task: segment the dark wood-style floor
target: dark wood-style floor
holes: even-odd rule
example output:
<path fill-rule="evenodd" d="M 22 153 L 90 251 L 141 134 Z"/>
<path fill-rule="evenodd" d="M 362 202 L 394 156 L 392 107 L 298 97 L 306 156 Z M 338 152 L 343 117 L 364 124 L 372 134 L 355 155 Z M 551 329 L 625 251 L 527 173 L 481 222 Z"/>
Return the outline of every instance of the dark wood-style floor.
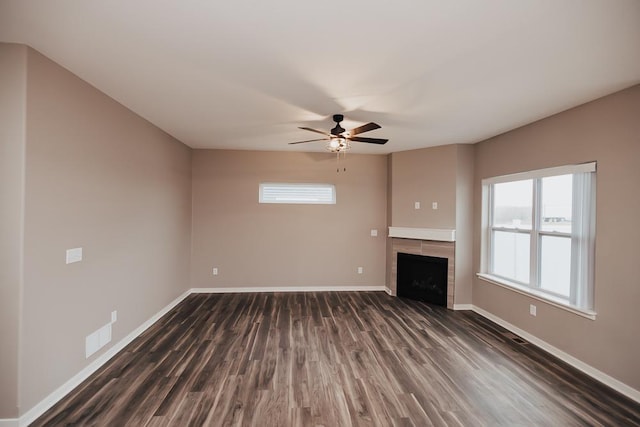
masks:
<path fill-rule="evenodd" d="M 323 426 L 379 425 L 384 426 L 596 426 L 640 426 L 640 405 L 618 394 L 473 312 L 455 312 L 413 301 L 391 297 L 382 292 L 329 292 L 325 293 L 193 294 L 31 425 L 182 426 L 192 425 Z"/>

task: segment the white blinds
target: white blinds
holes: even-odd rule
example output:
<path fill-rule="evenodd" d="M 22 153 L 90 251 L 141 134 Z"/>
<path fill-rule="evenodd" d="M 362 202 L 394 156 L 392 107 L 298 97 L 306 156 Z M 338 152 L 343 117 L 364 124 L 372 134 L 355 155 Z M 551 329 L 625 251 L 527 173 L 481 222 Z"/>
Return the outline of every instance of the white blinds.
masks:
<path fill-rule="evenodd" d="M 335 186 L 331 184 L 305 183 L 261 183 L 259 189 L 259 203 L 266 203 L 297 204 L 336 204 L 336 195 Z"/>

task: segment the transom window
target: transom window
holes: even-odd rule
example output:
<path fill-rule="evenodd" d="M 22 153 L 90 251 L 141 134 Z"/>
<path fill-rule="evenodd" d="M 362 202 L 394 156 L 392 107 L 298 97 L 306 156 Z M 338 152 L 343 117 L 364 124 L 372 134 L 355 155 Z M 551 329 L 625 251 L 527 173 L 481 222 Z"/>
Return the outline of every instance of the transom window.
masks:
<path fill-rule="evenodd" d="M 336 204 L 336 190 L 334 184 L 310 183 L 260 183 L 259 188 L 259 203 L 296 204 Z"/>
<path fill-rule="evenodd" d="M 482 273 L 490 279 L 511 287 L 528 292 L 552 301 L 585 310 L 593 310 L 593 262 L 595 231 L 595 163 L 547 169 L 493 178 L 483 180 L 483 221 L 484 225 L 483 236 Z"/>

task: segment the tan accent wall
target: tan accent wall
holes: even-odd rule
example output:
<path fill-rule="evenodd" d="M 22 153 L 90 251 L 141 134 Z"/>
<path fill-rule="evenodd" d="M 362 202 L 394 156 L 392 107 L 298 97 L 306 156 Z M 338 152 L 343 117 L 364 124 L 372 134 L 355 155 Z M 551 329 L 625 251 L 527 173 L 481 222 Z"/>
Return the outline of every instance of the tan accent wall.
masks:
<path fill-rule="evenodd" d="M 27 66 L 27 120 L 24 267 L 24 296 L 20 354 L 21 366 L 21 413 L 25 412 L 80 371 L 96 358 L 188 289 L 191 215 L 191 150 L 187 147 L 50 60 L 30 49 Z M 111 310 L 119 311 L 111 343 L 85 360 L 85 337 L 110 321 Z M 82 246 L 85 258 L 79 263 L 65 265 L 65 250 Z"/>
<path fill-rule="evenodd" d="M 475 145 L 457 145 L 456 178 L 456 208 L 455 227 L 456 231 L 455 254 L 455 289 L 454 304 L 472 304 L 473 255 L 474 201 L 473 203 Z"/>
<path fill-rule="evenodd" d="M 358 286 L 381 286 L 385 285 L 386 209 L 386 156 L 348 154 L 345 161 L 340 160 L 341 172 L 336 173 L 336 157 L 327 153 L 300 153 L 206 150 L 193 150 L 193 191 L 192 288 L 232 287 Z M 259 182 L 315 182 L 335 184 L 338 202 L 334 205 L 258 204 Z M 370 237 L 370 229 L 378 229 L 378 237 Z M 212 267 L 219 267 L 219 276 L 212 276 Z M 364 268 L 363 274 L 356 273 L 359 266 Z"/>
<path fill-rule="evenodd" d="M 388 227 L 392 225 L 393 195 L 392 188 L 393 166 L 393 162 L 392 155 L 387 155 L 387 185 L 386 189 L 387 193 L 387 203 L 386 207 L 387 219 L 387 227 L 382 235 L 387 236 L 388 232 Z M 392 275 L 393 253 L 392 238 L 387 238 L 386 247 L 386 270 L 385 285 L 389 293 L 391 290 L 391 285 L 394 278 Z"/>
<path fill-rule="evenodd" d="M 26 80 L 27 48 L 20 45 L 0 43 L 0 419 L 18 418 L 18 357 L 20 302 L 20 294 L 22 286 L 22 257 L 24 182 L 24 175 Z"/>
<path fill-rule="evenodd" d="M 392 203 L 391 210 L 392 226 L 443 229 L 454 229 L 456 225 L 456 182 L 457 148 L 455 144 L 430 148 L 391 153 L 392 169 L 391 185 Z M 438 210 L 432 210 L 432 202 L 438 202 Z M 421 202 L 421 207 L 418 211 L 414 207 L 415 202 Z"/>
<path fill-rule="evenodd" d="M 389 200 L 391 219 L 390 226 L 442 229 L 456 229 L 455 260 L 455 287 L 454 304 L 471 304 L 472 279 L 473 203 L 473 187 L 474 145 L 447 145 L 390 154 L 390 172 Z M 393 260 L 389 258 L 387 282 L 391 288 L 394 281 L 391 264 Z M 438 202 L 438 209 L 432 209 L 432 202 Z M 393 252 L 388 248 L 388 257 L 393 258 Z M 420 209 L 415 209 L 415 202 L 420 202 Z"/>
<path fill-rule="evenodd" d="M 638 339 L 640 288 L 638 269 L 638 245 L 640 241 L 640 229 L 637 225 L 640 214 L 640 166 L 640 84 L 633 87 L 482 142 L 476 145 L 475 181 L 475 229 L 474 262 L 479 269 L 480 257 L 480 225 L 481 179 L 506 174 L 575 163 L 597 161 L 597 208 L 595 278 L 595 308 L 598 318 L 593 321 L 478 279 L 474 279 L 473 304 L 482 308 L 634 388 L 640 391 L 640 343 Z M 529 304 L 537 305 L 537 317 L 529 316 Z"/>

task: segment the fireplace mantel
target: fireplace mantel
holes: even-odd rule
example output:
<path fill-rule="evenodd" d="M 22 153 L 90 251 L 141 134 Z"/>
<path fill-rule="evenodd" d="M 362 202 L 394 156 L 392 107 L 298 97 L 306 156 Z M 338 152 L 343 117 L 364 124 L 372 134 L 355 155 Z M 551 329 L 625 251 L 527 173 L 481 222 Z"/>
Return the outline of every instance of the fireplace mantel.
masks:
<path fill-rule="evenodd" d="M 393 227 L 389 226 L 389 237 L 410 239 L 438 241 L 451 242 L 455 242 L 455 230 L 451 229 L 441 229 L 421 228 L 399 227 Z"/>

